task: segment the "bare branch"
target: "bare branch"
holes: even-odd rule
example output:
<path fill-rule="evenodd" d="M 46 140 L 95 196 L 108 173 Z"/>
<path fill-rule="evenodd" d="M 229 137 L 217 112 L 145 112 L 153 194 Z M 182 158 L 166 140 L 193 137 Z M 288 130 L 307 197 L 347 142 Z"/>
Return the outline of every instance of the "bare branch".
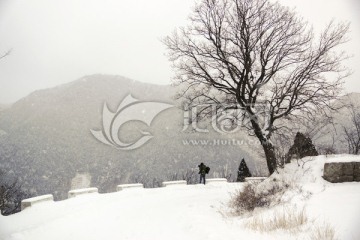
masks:
<path fill-rule="evenodd" d="M 3 57 L 4 58 L 9 55 L 10 55 L 10 54 L 12 50 L 11 48 L 10 50 L 9 50 L 1 55 L 0 56 L 0 61 Z"/>

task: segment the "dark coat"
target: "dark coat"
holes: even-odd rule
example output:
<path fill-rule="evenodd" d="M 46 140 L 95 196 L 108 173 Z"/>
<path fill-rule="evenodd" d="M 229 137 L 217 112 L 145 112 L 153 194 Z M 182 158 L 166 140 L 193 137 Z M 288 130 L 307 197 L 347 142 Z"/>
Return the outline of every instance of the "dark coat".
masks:
<path fill-rule="evenodd" d="M 206 170 L 207 166 L 206 165 L 202 163 L 203 164 L 198 165 L 199 169 L 199 174 L 204 175 L 206 174 Z"/>

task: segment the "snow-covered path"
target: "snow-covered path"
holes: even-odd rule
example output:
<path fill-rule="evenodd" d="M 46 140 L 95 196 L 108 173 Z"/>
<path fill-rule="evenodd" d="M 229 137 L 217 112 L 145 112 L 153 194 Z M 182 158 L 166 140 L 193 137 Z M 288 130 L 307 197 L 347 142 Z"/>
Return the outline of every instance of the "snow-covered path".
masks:
<path fill-rule="evenodd" d="M 226 203 L 229 198 L 229 193 L 240 187 L 240 184 L 232 183 L 202 185 L 188 186 L 176 186 L 154 189 L 130 189 L 119 192 L 107 194 L 91 194 L 53 203 L 41 203 L 12 216 L 6 217 L 0 217 L 1 239 L 12 240 L 27 239 L 40 240 L 44 239 L 58 240 L 85 239 L 89 240 L 112 239 L 221 239 L 225 236 L 237 238 L 240 230 L 236 231 L 237 226 L 233 226 L 218 212 L 222 207 L 222 203 Z"/>

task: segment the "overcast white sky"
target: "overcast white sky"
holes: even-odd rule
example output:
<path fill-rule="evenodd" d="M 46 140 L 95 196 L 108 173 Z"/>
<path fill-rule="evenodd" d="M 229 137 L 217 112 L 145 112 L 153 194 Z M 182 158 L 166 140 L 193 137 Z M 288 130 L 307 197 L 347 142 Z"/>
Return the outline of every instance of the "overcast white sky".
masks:
<path fill-rule="evenodd" d="M 172 74 L 170 64 L 165 56 L 165 48 L 159 40 L 171 33 L 175 27 L 184 25 L 195 0 L 0 0 L 0 54 L 9 49 L 13 49 L 12 54 L 0 62 L 0 103 L 11 103 L 25 96 L 34 90 L 51 87 L 77 79 L 83 76 L 97 73 L 121 75 L 140 81 L 161 84 L 169 84 Z M 353 69 L 354 73 L 348 80 L 346 86 L 347 90 L 360 92 L 360 74 L 358 70 L 360 63 L 360 0 L 279 0 L 284 4 L 295 7 L 300 14 L 317 28 L 323 27 L 325 23 L 334 18 L 340 21 L 351 21 L 351 41 L 346 46 L 348 53 L 355 56 L 346 64 Z"/>

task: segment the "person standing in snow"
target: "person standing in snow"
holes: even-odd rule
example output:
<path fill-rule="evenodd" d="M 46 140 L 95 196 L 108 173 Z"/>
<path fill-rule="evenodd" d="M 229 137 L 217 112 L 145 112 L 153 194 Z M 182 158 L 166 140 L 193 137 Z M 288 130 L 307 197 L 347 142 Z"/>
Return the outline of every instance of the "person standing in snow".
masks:
<path fill-rule="evenodd" d="M 206 174 L 209 173 L 210 168 L 208 167 L 203 163 L 202 162 L 199 166 L 198 164 L 199 169 L 200 179 L 200 184 L 201 184 L 203 180 L 204 186 L 206 181 L 205 178 Z"/>

